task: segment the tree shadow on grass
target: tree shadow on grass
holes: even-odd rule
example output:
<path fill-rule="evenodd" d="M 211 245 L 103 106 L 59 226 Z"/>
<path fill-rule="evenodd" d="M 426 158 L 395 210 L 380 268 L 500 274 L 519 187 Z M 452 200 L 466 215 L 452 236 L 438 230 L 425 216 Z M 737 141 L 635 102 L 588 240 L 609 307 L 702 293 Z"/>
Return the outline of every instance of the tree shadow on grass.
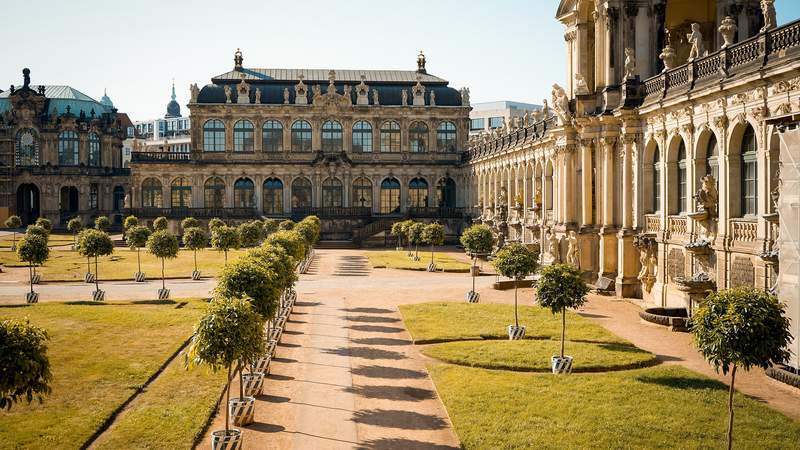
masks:
<path fill-rule="evenodd" d="M 420 401 L 435 398 L 435 394 L 432 390 L 403 386 L 356 386 L 345 388 L 345 391 L 365 398 L 376 399 L 394 400 L 399 401 Z"/>
<path fill-rule="evenodd" d="M 357 423 L 389 428 L 403 429 L 410 430 L 434 430 L 443 429 L 448 426 L 447 422 L 438 416 L 428 415 L 407 411 L 376 409 L 378 410 L 365 410 L 354 412 L 352 420 Z"/>
<path fill-rule="evenodd" d="M 370 378 L 397 379 L 420 379 L 426 377 L 426 373 L 420 371 L 383 366 L 371 365 L 369 366 L 362 366 L 352 369 L 351 372 L 354 375 L 364 376 Z"/>
<path fill-rule="evenodd" d="M 0 308 L 26 308 L 31 306 L 33 305 L 25 303 L 23 304 L 12 304 L 0 305 Z"/>
<path fill-rule="evenodd" d="M 371 348 L 369 347 L 340 347 L 333 349 L 324 349 L 323 352 L 328 354 L 342 356 L 348 356 L 358 358 L 369 359 L 374 360 L 378 359 L 399 360 L 407 358 L 404 354 L 398 352 Z"/>
<path fill-rule="evenodd" d="M 612 351 L 630 353 L 647 353 L 643 350 L 631 345 L 618 344 L 608 343 L 597 344 L 598 347 L 608 350 Z"/>
<path fill-rule="evenodd" d="M 67 301 L 69 302 L 64 302 L 64 304 L 72 306 L 107 306 L 112 305 L 112 304 L 104 302 L 86 301 Z"/>
<path fill-rule="evenodd" d="M 353 322 L 376 323 L 395 323 L 400 321 L 400 319 L 390 317 L 370 316 L 361 315 L 359 316 L 347 316 L 346 320 Z"/>
<path fill-rule="evenodd" d="M 428 442 L 398 438 L 383 438 L 364 442 L 361 446 L 357 447 L 357 450 L 444 450 L 460 450 L 460 448 L 452 446 L 436 444 Z"/>
<path fill-rule="evenodd" d="M 374 345 L 393 346 L 397 346 L 410 345 L 411 341 L 403 339 L 384 338 L 378 337 L 373 338 L 368 338 L 352 339 L 352 342 L 363 345 Z"/>
<path fill-rule="evenodd" d="M 172 304 L 176 304 L 177 302 L 173 300 L 165 299 L 167 300 L 160 300 L 152 299 L 150 300 L 135 300 L 130 302 L 131 304 L 144 305 L 157 305 Z"/>
<path fill-rule="evenodd" d="M 357 331 L 371 332 L 384 333 L 398 333 L 404 331 L 402 328 L 384 326 L 374 325 L 353 325 L 346 328 L 348 328 Z"/>
<path fill-rule="evenodd" d="M 699 390 L 728 390 L 728 386 L 721 382 L 712 379 L 694 378 L 690 378 L 670 376 L 648 375 L 640 375 L 636 377 L 637 381 L 650 384 L 654 384 L 675 389 L 690 390 L 688 389 Z"/>

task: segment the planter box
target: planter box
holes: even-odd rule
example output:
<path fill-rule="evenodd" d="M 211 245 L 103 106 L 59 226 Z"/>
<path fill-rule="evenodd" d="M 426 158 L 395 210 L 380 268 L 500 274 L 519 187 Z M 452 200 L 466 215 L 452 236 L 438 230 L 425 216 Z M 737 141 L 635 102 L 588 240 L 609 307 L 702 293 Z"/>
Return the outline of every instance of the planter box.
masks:
<path fill-rule="evenodd" d="M 201 272 L 199 271 L 193 271 L 191 275 L 191 279 L 195 281 L 200 280 L 201 276 Z"/>
<path fill-rule="evenodd" d="M 261 395 L 263 387 L 263 384 L 265 373 L 260 371 L 256 371 L 248 374 L 243 374 L 242 377 L 244 395 L 247 397 L 255 397 Z"/>
<path fill-rule="evenodd" d="M 220 430 L 212 432 L 211 450 L 238 450 L 242 449 L 243 443 L 243 436 L 240 430 L 232 429 L 230 430 Z"/>
<path fill-rule="evenodd" d="M 430 263 L 427 268 L 427 271 L 430 272 L 436 272 L 436 267 L 434 263 Z"/>
<path fill-rule="evenodd" d="M 26 303 L 31 304 L 38 303 L 39 295 L 37 292 L 27 292 L 26 295 Z"/>
<path fill-rule="evenodd" d="M 144 282 L 146 279 L 145 274 L 142 272 L 136 272 L 134 275 L 134 280 L 139 283 Z"/>
<path fill-rule="evenodd" d="M 566 356 L 562 358 L 558 356 L 552 356 L 551 361 L 552 374 L 567 374 L 571 373 L 572 369 L 572 365 L 573 359 L 571 356 Z"/>
<path fill-rule="evenodd" d="M 508 325 L 508 332 L 509 340 L 520 340 L 524 338 L 526 330 L 526 326 L 520 326 Z"/>
<path fill-rule="evenodd" d="M 95 290 L 94 292 L 93 290 L 92 300 L 96 302 L 100 302 L 104 301 L 104 296 L 105 292 L 102 290 Z"/>
<path fill-rule="evenodd" d="M 251 425 L 254 421 L 255 398 L 251 397 L 245 397 L 243 398 L 231 398 L 228 404 L 230 416 L 234 425 L 239 426 Z"/>
<path fill-rule="evenodd" d="M 465 300 L 469 303 L 478 303 L 480 298 L 480 294 L 474 291 L 469 291 L 469 292 L 465 294 Z"/>
<path fill-rule="evenodd" d="M 35 285 L 37 285 L 40 283 L 41 279 L 41 275 L 39 274 L 34 274 L 31 278 L 31 283 Z"/>
<path fill-rule="evenodd" d="M 249 369 L 251 373 L 255 373 L 270 374 L 270 368 L 271 356 L 268 354 L 253 362 L 250 366 Z"/>
<path fill-rule="evenodd" d="M 170 295 L 170 290 L 168 289 L 159 289 L 158 292 L 158 299 L 161 300 L 165 300 L 169 299 Z"/>
<path fill-rule="evenodd" d="M 85 283 L 94 283 L 95 281 L 95 275 L 92 273 L 86 273 L 84 279 Z"/>

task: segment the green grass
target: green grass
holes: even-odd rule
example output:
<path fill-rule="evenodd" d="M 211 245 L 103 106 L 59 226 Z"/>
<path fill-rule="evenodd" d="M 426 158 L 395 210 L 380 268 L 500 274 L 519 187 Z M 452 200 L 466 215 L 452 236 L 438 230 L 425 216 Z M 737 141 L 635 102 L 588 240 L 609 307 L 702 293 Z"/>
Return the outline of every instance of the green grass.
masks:
<path fill-rule="evenodd" d="M 507 339 L 507 326 L 514 323 L 513 305 L 485 304 L 474 304 L 450 302 L 435 302 L 399 306 L 407 328 L 416 344 L 485 339 Z M 536 306 L 519 306 L 519 324 L 527 327 L 526 339 L 560 339 L 561 323 L 558 316 L 553 316 L 549 310 Z M 602 327 L 591 322 L 572 312 L 567 312 L 566 340 L 577 341 L 628 344 L 626 340 L 612 334 Z"/>
<path fill-rule="evenodd" d="M 83 280 L 87 267 L 86 258 L 71 250 L 51 250 L 49 259 L 39 270 L 43 281 L 79 281 Z M 125 248 L 116 248 L 111 256 L 98 258 L 98 268 L 101 280 L 110 281 L 131 280 L 137 270 L 137 257 L 136 252 Z M 194 268 L 193 251 L 181 250 L 177 258 L 166 261 L 165 270 L 167 278 L 189 278 Z M 224 253 L 209 249 L 197 253 L 198 268 L 204 276 L 215 276 L 224 264 Z M 149 279 L 156 279 L 161 277 L 161 261 L 144 250 L 141 253 L 142 270 Z M 28 267 L 25 263 L 19 261 L 15 253 L 7 252 L 0 252 L 0 264 L 9 267 Z M 229 251 L 228 258 L 229 262 L 233 261 L 246 250 Z M 94 273 L 94 262 L 92 261 L 91 269 Z"/>
<path fill-rule="evenodd" d="M 407 270 L 417 270 L 421 271 L 426 270 L 430 261 L 430 253 L 429 248 L 420 248 L 419 254 L 420 260 L 414 261 L 406 255 L 406 251 L 388 250 L 390 251 L 375 251 L 365 252 L 373 268 L 387 268 Z M 438 252 L 434 252 L 434 259 L 437 269 L 445 272 L 468 273 L 470 269 L 470 264 L 465 262 L 460 261 L 444 253 Z"/>
<path fill-rule="evenodd" d="M 456 430 L 465 449 L 644 449 L 665 448 L 686 449 L 725 448 L 727 386 L 677 366 L 662 366 L 628 371 L 560 376 L 489 370 L 442 364 L 429 364 L 429 370 Z M 734 434 L 734 449 L 794 448 L 800 440 L 800 424 L 756 401 L 737 394 L 735 398 L 736 422 Z"/>
<path fill-rule="evenodd" d="M 17 405 L 9 412 L 0 414 L 0 448 L 31 449 L 78 448 L 95 432 L 114 410 L 151 377 L 191 334 L 192 327 L 201 314 L 205 302 L 198 300 L 189 300 L 185 303 L 146 303 L 142 302 L 91 304 L 83 303 L 44 303 L 33 306 L 0 308 L 0 319 L 28 317 L 32 323 L 47 329 L 51 338 L 48 348 L 54 379 L 52 392 L 42 404 Z M 182 389 L 191 391 L 199 405 L 187 405 L 186 411 L 203 407 L 210 385 L 206 382 L 192 384 L 197 374 L 187 374 L 183 381 L 176 380 L 164 389 L 186 382 Z M 155 422 L 142 422 L 142 432 L 155 433 L 176 430 L 177 425 L 165 420 L 158 430 L 144 430 Z M 222 385 L 211 383 L 217 396 Z M 187 420 L 196 421 L 198 413 L 192 412 Z M 160 386 L 166 381 L 160 380 L 153 389 Z"/>
<path fill-rule="evenodd" d="M 476 367 L 521 371 L 550 372 L 550 356 L 559 354 L 561 342 L 550 340 L 534 340 L 512 341 L 495 340 L 493 341 L 466 341 L 442 343 L 423 347 L 422 353 L 430 357 L 454 364 Z M 596 344 L 570 341 L 565 343 L 565 354 L 574 357 L 573 372 L 589 372 L 628 369 L 648 366 L 657 363 L 655 355 L 630 345 L 614 344 Z"/>
<path fill-rule="evenodd" d="M 61 234 L 51 233 L 48 240 L 48 246 L 51 247 L 69 245 L 73 243 L 73 236 L 70 234 Z M 14 241 L 14 235 L 8 235 L 6 236 L 0 237 L 0 249 L 9 249 Z M 18 243 L 24 234 L 24 233 L 16 233 L 16 242 Z"/>

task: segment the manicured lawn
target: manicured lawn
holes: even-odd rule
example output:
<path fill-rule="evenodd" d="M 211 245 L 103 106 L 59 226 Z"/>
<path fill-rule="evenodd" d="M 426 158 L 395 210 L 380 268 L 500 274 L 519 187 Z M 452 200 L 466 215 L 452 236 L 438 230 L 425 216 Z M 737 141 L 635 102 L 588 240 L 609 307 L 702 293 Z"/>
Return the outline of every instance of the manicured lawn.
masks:
<path fill-rule="evenodd" d="M 507 326 L 514 321 L 513 305 L 485 304 L 474 304 L 450 302 L 436 302 L 410 305 L 400 305 L 399 309 L 414 341 L 418 344 L 465 340 L 496 339 L 507 339 Z M 558 316 L 553 316 L 549 310 L 536 306 L 519 306 L 519 323 L 527 327 L 526 338 L 541 339 L 560 339 L 561 323 Z M 591 322 L 572 312 L 567 313 L 567 340 L 578 341 L 629 344 L 625 340 L 614 335 L 602 327 Z"/>
<path fill-rule="evenodd" d="M 114 410 L 151 377 L 191 334 L 192 327 L 202 312 L 205 302 L 198 300 L 174 303 L 143 302 L 90 304 L 43 303 L 28 307 L 0 307 L 0 319 L 26 317 L 49 332 L 51 339 L 48 350 L 54 378 L 52 393 L 43 404 L 17 405 L 9 412 L 1 412 L 0 420 L 0 448 L 52 449 L 57 448 L 78 448 L 95 432 Z M 185 405 L 183 410 L 189 413 L 185 420 L 196 422 L 191 426 L 173 424 L 165 419 L 160 430 L 185 429 L 184 434 L 191 435 L 205 419 L 199 420 L 195 408 L 208 410 L 207 396 L 218 395 L 221 383 L 215 385 L 214 380 L 195 382 L 202 374 L 184 374 L 183 380 L 160 380 L 153 389 L 188 391 L 198 400 L 198 405 Z M 140 433 L 156 423 L 142 421 Z M 149 429 L 146 433 L 158 433 L 159 429 Z M 180 376 L 168 370 L 167 375 Z"/>
<path fill-rule="evenodd" d="M 79 281 L 83 279 L 87 268 L 86 258 L 71 250 L 52 250 L 50 254 L 50 258 L 43 267 L 39 268 L 43 281 Z M 98 258 L 100 279 L 108 281 L 123 280 L 131 280 L 137 270 L 137 257 L 136 252 L 125 248 L 116 248 L 111 256 Z M 180 250 L 178 258 L 166 261 L 165 270 L 167 278 L 189 278 L 194 267 L 193 252 L 188 250 Z M 215 250 L 209 249 L 197 253 L 198 267 L 203 276 L 213 276 L 224 266 L 224 254 Z M 156 279 L 161 277 L 161 261 L 143 250 L 141 254 L 142 271 L 147 275 L 148 279 Z M 24 263 L 20 262 L 15 253 L 7 252 L 0 252 L 0 263 L 7 267 L 27 267 Z M 228 258 L 229 262 L 234 260 L 246 250 L 229 251 Z M 94 273 L 94 264 L 92 260 L 91 267 Z"/>
<path fill-rule="evenodd" d="M 512 341 L 494 340 L 492 341 L 466 341 L 442 343 L 423 347 L 422 353 L 430 357 L 454 364 L 477 367 L 523 371 L 550 372 L 550 359 L 552 355 L 558 355 L 561 342 L 552 340 L 534 340 Z M 573 356 L 573 371 L 578 372 L 604 371 L 636 368 L 656 364 L 655 355 L 630 345 L 616 344 L 598 344 L 569 341 L 565 343 L 565 354 Z"/>
<path fill-rule="evenodd" d="M 677 366 L 661 366 L 627 371 L 560 376 L 489 370 L 434 363 L 428 367 L 464 449 L 642 449 L 665 448 L 686 449 L 725 448 L 727 386 Z M 800 424 L 758 402 L 736 394 L 734 448 L 749 449 L 795 448 L 800 439 Z"/>
<path fill-rule="evenodd" d="M 68 245 L 73 243 L 73 236 L 70 234 L 59 234 L 53 233 L 49 235 L 48 243 L 49 247 Z M 6 236 L 0 237 L 0 249 L 10 249 L 14 239 L 13 235 L 8 235 Z M 16 238 L 17 244 L 24 234 L 24 232 L 20 233 L 17 233 Z"/>
<path fill-rule="evenodd" d="M 420 248 L 420 261 L 414 261 L 406 255 L 406 251 L 388 250 L 390 251 L 375 251 L 365 252 L 373 268 L 387 268 L 409 270 L 426 270 L 430 261 L 430 253 L 429 248 L 424 249 Z M 445 272 L 468 273 L 470 268 L 470 264 L 458 260 L 444 253 L 438 252 L 434 254 L 434 261 L 438 270 L 444 270 Z"/>

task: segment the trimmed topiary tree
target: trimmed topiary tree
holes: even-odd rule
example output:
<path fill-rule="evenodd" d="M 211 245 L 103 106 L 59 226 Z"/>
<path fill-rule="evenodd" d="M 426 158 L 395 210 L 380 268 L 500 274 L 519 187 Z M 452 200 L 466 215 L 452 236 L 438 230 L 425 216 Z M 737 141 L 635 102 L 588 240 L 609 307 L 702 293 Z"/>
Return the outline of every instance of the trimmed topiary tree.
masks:
<path fill-rule="evenodd" d="M 200 273 L 197 267 L 197 251 L 205 249 L 208 244 L 208 237 L 204 230 L 199 227 L 184 228 L 183 241 L 184 247 L 194 252 L 194 270 L 192 274 L 192 279 L 197 281 L 200 277 Z"/>
<path fill-rule="evenodd" d="M 277 220 L 268 218 L 263 221 L 263 234 L 265 238 L 278 230 L 279 223 Z"/>
<path fill-rule="evenodd" d="M 290 289 L 298 279 L 297 275 L 294 269 L 295 265 L 294 260 L 286 251 L 283 247 L 268 242 L 261 246 L 248 251 L 247 256 L 258 263 L 263 265 L 274 273 L 276 277 L 275 280 L 282 290 Z"/>
<path fill-rule="evenodd" d="M 230 385 L 234 364 L 242 365 L 256 360 L 263 352 L 265 345 L 262 319 L 254 310 L 249 301 L 241 299 L 216 298 L 209 304 L 204 314 L 196 325 L 186 356 L 187 366 L 203 364 L 210 366 L 214 370 L 227 369 L 225 420 L 225 429 L 212 432 L 212 448 L 241 448 L 241 431 L 230 428 L 230 409 L 232 405 L 230 397 Z M 239 399 L 238 406 L 245 399 Z"/>
<path fill-rule="evenodd" d="M 111 223 L 110 219 L 106 216 L 98 216 L 95 220 L 95 229 L 105 232 L 111 227 Z"/>
<path fill-rule="evenodd" d="M 536 286 L 537 301 L 541 306 L 550 309 L 552 314 L 562 314 L 562 326 L 560 352 L 559 357 L 552 356 L 552 373 L 570 373 L 572 366 L 572 357 L 564 354 L 566 320 L 566 310 L 580 308 L 586 301 L 586 296 L 590 290 L 582 278 L 580 270 L 570 264 L 556 264 L 543 267 L 540 271 L 540 276 Z"/>
<path fill-rule="evenodd" d="M 226 225 L 225 222 L 218 218 L 213 218 L 209 220 L 208 225 L 208 229 L 211 234 L 215 229 Z"/>
<path fill-rule="evenodd" d="M 275 315 L 282 290 L 277 280 L 279 276 L 266 266 L 253 258 L 246 256 L 238 259 L 222 269 L 218 276 L 217 285 L 215 291 L 218 296 L 228 298 L 247 298 L 252 304 L 255 311 L 261 316 L 264 321 L 271 319 Z"/>
<path fill-rule="evenodd" d="M 131 250 L 135 249 L 137 253 L 137 272 L 134 277 L 136 282 L 143 282 L 145 278 L 144 274 L 141 270 L 140 249 L 146 246 L 151 233 L 149 229 L 145 226 L 135 225 L 127 230 L 126 235 L 126 243 Z"/>
<path fill-rule="evenodd" d="M 139 225 L 139 221 L 137 217 L 130 215 L 125 218 L 123 222 L 123 227 L 126 232 L 131 228 Z"/>
<path fill-rule="evenodd" d="M 518 303 L 517 296 L 518 282 L 524 279 L 536 270 L 537 266 L 537 262 L 536 255 L 528 249 L 525 245 L 518 243 L 512 243 L 504 247 L 497 254 L 493 262 L 496 269 L 501 275 L 513 279 L 514 283 L 514 317 L 515 321 L 514 325 L 509 325 L 508 330 L 509 338 L 512 340 L 522 339 L 525 334 L 525 327 L 519 325 L 518 318 Z"/>
<path fill-rule="evenodd" d="M 414 259 L 415 261 L 419 261 L 419 255 L 418 250 L 419 244 L 424 244 L 423 233 L 425 228 L 425 224 L 420 222 L 414 222 L 408 226 L 408 231 L 409 241 L 415 245 Z"/>
<path fill-rule="evenodd" d="M 34 266 L 43 264 L 49 257 L 49 249 L 46 239 L 40 235 L 36 234 L 25 234 L 17 247 L 17 254 L 20 260 L 28 263 L 29 267 L 30 292 L 26 297 L 27 303 L 36 303 L 38 300 L 38 296 L 33 289 L 35 273 Z"/>
<path fill-rule="evenodd" d="M 0 322 L 0 380 L 0 409 L 10 410 L 15 403 L 24 402 L 30 404 L 35 398 L 41 403 L 44 397 L 51 392 L 52 375 L 47 350 L 48 333 L 43 329 L 33 325 L 28 320 L 8 319 Z"/>
<path fill-rule="evenodd" d="M 89 283 L 94 281 L 94 277 L 91 271 L 91 265 L 90 258 L 91 257 L 87 256 L 87 271 L 85 277 L 85 282 Z M 82 229 L 78 234 L 76 244 L 78 250 L 81 246 L 81 243 L 87 231 L 91 229 Z"/>
<path fill-rule="evenodd" d="M 40 225 L 29 225 L 26 229 L 25 234 L 36 235 L 43 237 L 45 240 L 49 240 L 50 233 L 48 229 Z"/>
<path fill-rule="evenodd" d="M 301 262 L 306 253 L 306 243 L 300 234 L 295 231 L 287 231 L 283 230 L 272 234 L 266 241 L 267 244 L 274 245 L 283 248 L 294 260 L 294 264 L 295 266 Z"/>
<path fill-rule="evenodd" d="M 178 241 L 176 237 L 167 230 L 161 230 L 153 233 L 149 236 L 146 246 L 149 252 L 161 260 L 162 288 L 159 292 L 159 299 L 163 300 L 169 298 L 169 292 L 165 287 L 165 259 L 173 259 L 177 257 L 179 249 Z"/>
<path fill-rule="evenodd" d="M 237 228 L 226 226 L 220 226 L 213 229 L 211 233 L 211 247 L 224 252 L 224 257 L 225 265 L 227 265 L 227 261 L 228 251 L 232 249 L 238 249 L 241 244 L 240 238 Z"/>
<path fill-rule="evenodd" d="M 470 227 L 465 230 L 460 237 L 460 241 L 467 253 L 472 259 L 471 275 L 472 277 L 472 290 L 466 294 L 466 301 L 473 303 L 479 301 L 479 295 L 475 290 L 475 278 L 477 275 L 477 258 L 483 255 L 487 255 L 492 251 L 494 244 L 494 237 L 488 226 L 479 224 Z"/>
<path fill-rule="evenodd" d="M 241 246 L 245 248 L 251 248 L 259 245 L 263 236 L 263 228 L 260 222 L 251 221 L 240 224 L 237 229 L 240 239 Z"/>
<path fill-rule="evenodd" d="M 427 271 L 431 272 L 435 271 L 434 254 L 434 247 L 443 244 L 445 239 L 445 231 L 442 225 L 434 222 L 425 226 L 422 235 L 422 240 L 431 246 L 431 261 Z"/>
<path fill-rule="evenodd" d="M 83 229 L 83 225 L 82 221 L 78 218 L 73 218 L 68 221 L 67 226 L 67 230 L 73 234 L 73 249 L 77 249 L 77 234 Z"/>
<path fill-rule="evenodd" d="M 103 296 L 99 288 L 99 282 L 98 259 L 101 256 L 106 256 L 113 253 L 114 245 L 108 234 L 102 231 L 94 229 L 87 229 L 82 234 L 83 236 L 78 245 L 78 253 L 83 256 L 94 258 L 95 268 L 95 276 L 94 280 L 96 289 L 94 300 L 99 301 L 103 300 Z"/>
<path fill-rule="evenodd" d="M 287 219 L 280 222 L 278 227 L 280 231 L 281 230 L 288 231 L 292 230 L 295 226 L 295 222 L 291 220 Z"/>
<path fill-rule="evenodd" d="M 790 355 L 788 348 L 792 337 L 790 333 L 790 323 L 784 314 L 784 305 L 774 296 L 764 291 L 751 288 L 736 288 L 710 294 L 694 313 L 691 328 L 697 348 L 707 361 L 712 364 L 717 371 L 727 375 L 730 371 L 731 379 L 729 388 L 728 409 L 729 420 L 727 433 L 728 449 L 732 449 L 734 416 L 733 403 L 735 378 L 738 367 L 747 370 L 753 367 L 765 369 L 776 363 L 781 363 L 788 359 Z"/>
<path fill-rule="evenodd" d="M 200 227 L 200 223 L 199 220 L 198 220 L 193 217 L 185 217 L 181 222 L 181 229 L 185 231 L 187 229 L 192 228 L 196 228 Z"/>
<path fill-rule="evenodd" d="M 16 245 L 16 235 L 17 229 L 22 228 L 22 222 L 19 216 L 15 215 L 11 215 L 13 216 L 8 217 L 4 223 L 6 228 L 12 229 L 12 242 L 11 251 L 15 251 Z"/>
<path fill-rule="evenodd" d="M 393 235 L 397 237 L 397 243 L 396 250 L 402 250 L 403 246 L 402 244 L 402 240 L 404 236 L 404 221 L 393 222 L 390 232 Z"/>
<path fill-rule="evenodd" d="M 42 217 L 40 217 L 36 220 L 35 225 L 39 226 L 45 229 L 48 233 L 49 234 L 52 230 L 52 223 L 49 219 Z"/>
<path fill-rule="evenodd" d="M 407 256 L 412 256 L 411 247 L 412 243 L 411 240 L 411 228 L 415 222 L 409 219 L 401 222 L 401 229 L 406 241 L 407 249 Z"/>
<path fill-rule="evenodd" d="M 168 221 L 166 217 L 161 216 L 153 220 L 153 229 L 154 231 L 158 231 L 167 230 L 168 226 Z"/>

